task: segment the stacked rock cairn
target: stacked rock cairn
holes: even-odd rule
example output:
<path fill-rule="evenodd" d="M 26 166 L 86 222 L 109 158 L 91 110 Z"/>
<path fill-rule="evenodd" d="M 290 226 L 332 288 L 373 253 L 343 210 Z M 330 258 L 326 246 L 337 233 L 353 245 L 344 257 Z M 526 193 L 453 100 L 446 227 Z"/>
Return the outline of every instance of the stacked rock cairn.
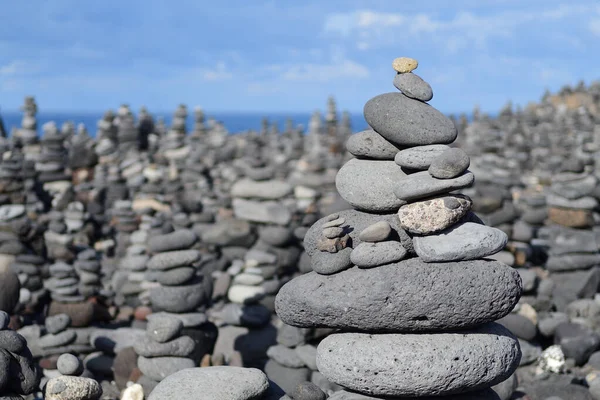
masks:
<path fill-rule="evenodd" d="M 317 350 L 317 367 L 327 379 L 346 388 L 330 399 L 367 398 L 424 398 L 439 396 L 450 399 L 498 399 L 491 387 L 509 378 L 518 367 L 521 354 L 518 341 L 509 331 L 494 321 L 508 314 L 518 302 L 522 289 L 521 278 L 515 270 L 500 262 L 485 258 L 503 249 L 507 235 L 495 228 L 485 226 L 470 210 L 472 202 L 468 197 L 451 193 L 474 184 L 474 175 L 468 170 L 470 159 L 461 149 L 448 147 L 456 138 L 458 132 L 452 121 L 427 103 L 434 96 L 430 85 L 412 72 L 417 66 L 417 60 L 400 57 L 392 62 L 396 73 L 393 84 L 403 93 L 386 93 L 368 100 L 363 114 L 372 129 L 353 135 L 346 147 L 356 158 L 347 162 L 337 174 L 336 183 L 339 194 L 354 207 L 317 221 L 303 239 L 314 271 L 294 279 L 282 288 L 276 299 L 276 312 L 285 323 L 302 328 L 331 328 L 339 330 L 321 341 Z"/>

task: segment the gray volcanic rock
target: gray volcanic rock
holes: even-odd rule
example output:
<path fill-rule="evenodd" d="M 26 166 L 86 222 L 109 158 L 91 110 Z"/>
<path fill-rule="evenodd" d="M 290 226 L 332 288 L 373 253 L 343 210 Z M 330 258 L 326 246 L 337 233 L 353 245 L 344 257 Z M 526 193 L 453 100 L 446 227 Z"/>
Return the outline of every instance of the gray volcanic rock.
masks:
<path fill-rule="evenodd" d="M 446 144 L 451 143 L 457 138 L 457 131 L 453 122 L 439 111 L 425 103 L 419 102 L 399 93 L 385 93 L 377 96 L 368 101 L 364 107 L 364 117 L 368 124 L 377 132 L 394 144 L 408 147 L 435 144 Z"/>
<path fill-rule="evenodd" d="M 156 318 L 149 319 L 146 329 L 147 335 L 149 337 L 154 341 L 160 343 L 166 342 L 178 336 L 183 328 L 183 324 L 181 320 L 175 317 L 167 316 L 154 317 Z"/>
<path fill-rule="evenodd" d="M 399 151 L 395 156 L 394 160 L 397 165 L 405 168 L 419 170 L 427 170 L 433 161 L 445 151 L 451 148 L 446 145 L 435 144 L 435 145 L 420 146 Z"/>
<path fill-rule="evenodd" d="M 408 396 L 447 395 L 485 388 L 506 380 L 518 367 L 521 354 L 517 339 L 507 330 L 498 324 L 490 323 L 473 330 L 459 333 L 419 334 L 381 334 L 343 333 L 330 335 L 319 344 L 317 354 L 317 363 L 320 372 L 330 380 L 352 390 L 379 396 Z M 410 360 L 410 368 L 406 368 L 405 360 Z"/>
<path fill-rule="evenodd" d="M 425 102 L 430 101 L 433 97 L 432 87 L 419 76 L 413 73 L 404 73 L 402 74 L 397 74 L 394 78 L 393 82 L 395 87 L 401 91 L 405 95 L 410 98 Z"/>
<path fill-rule="evenodd" d="M 428 262 L 437 262 L 469 260 L 485 257 L 496 253 L 503 249 L 508 240 L 507 234 L 498 229 L 470 222 L 466 222 L 454 226 L 437 234 L 425 236 L 414 237 L 413 240 L 416 252 L 423 261 Z"/>
<path fill-rule="evenodd" d="M 375 131 L 371 130 L 367 130 L 351 135 L 346 144 L 347 151 L 358 158 L 362 158 L 382 160 L 393 160 L 396 155 L 401 149 L 388 141 Z"/>
<path fill-rule="evenodd" d="M 98 382 L 89 378 L 74 376 L 59 376 L 49 380 L 45 388 L 45 394 L 44 398 L 48 400 L 69 400 L 73 399 L 90 400 L 95 400 L 100 398 L 103 392 L 102 388 Z"/>
<path fill-rule="evenodd" d="M 385 221 L 389 223 L 392 229 L 390 238 L 398 237 L 403 246 L 409 253 L 414 252 L 412 240 L 404 230 L 399 225 L 399 221 L 398 217 L 395 213 L 389 214 L 372 214 L 351 209 L 337 212 L 338 216 L 346 221 L 343 226 L 350 237 L 352 242 L 352 246 L 355 247 L 361 243 L 360 234 L 366 228 L 380 221 Z M 326 216 L 316 221 L 306 233 L 304 239 L 304 247 L 309 256 L 313 256 L 317 251 L 317 244 L 322 238 L 323 225 L 328 222 Z"/>
<path fill-rule="evenodd" d="M 441 397 L 437 396 L 401 397 L 386 397 L 386 400 L 502 400 L 492 389 L 487 389 L 487 390 L 471 392 L 463 394 L 452 395 Z M 381 397 L 374 397 L 353 392 L 350 392 L 343 390 L 334 393 L 332 396 L 328 397 L 328 400 L 381 400 Z"/>
<path fill-rule="evenodd" d="M 320 251 L 315 252 L 310 258 L 311 267 L 316 273 L 328 275 L 339 272 L 349 268 L 352 266 L 351 255 L 353 252 L 353 248 L 347 247 L 335 253 L 324 252 Z"/>
<path fill-rule="evenodd" d="M 193 267 L 179 267 L 162 272 L 158 275 L 157 280 L 160 284 L 167 286 L 175 286 L 183 284 L 187 282 L 193 278 L 196 273 L 196 269 Z"/>
<path fill-rule="evenodd" d="M 139 355 L 138 360 L 138 367 L 143 374 L 156 381 L 160 381 L 173 374 L 184 369 L 196 367 L 196 362 L 188 358 L 178 357 L 159 357 L 147 358 Z"/>
<path fill-rule="evenodd" d="M 365 242 L 380 242 L 386 240 L 389 236 L 391 232 L 391 228 L 390 224 L 386 221 L 380 221 L 369 226 L 360 232 L 359 239 Z"/>
<path fill-rule="evenodd" d="M 161 400 L 170 398 L 177 399 L 187 399 L 192 400 L 197 399 L 250 400 L 260 399 L 270 386 L 265 374 L 258 369 L 227 366 L 214 366 L 216 367 L 195 368 L 183 370 L 167 377 L 157 385 L 148 398 L 148 400 Z"/>
<path fill-rule="evenodd" d="M 166 270 L 182 266 L 187 266 L 199 260 L 201 256 L 200 252 L 196 250 L 180 250 L 174 251 L 162 252 L 153 256 L 147 263 L 147 268 L 153 270 Z"/>
<path fill-rule="evenodd" d="M 422 171 L 407 176 L 403 179 L 395 180 L 393 190 L 398 199 L 402 200 L 402 205 L 415 200 L 469 187 L 474 183 L 475 179 L 473 174 L 469 171 L 455 178 L 449 179 L 438 179 L 433 177 L 426 171 Z"/>
<path fill-rule="evenodd" d="M 156 308 L 164 311 L 176 313 L 182 313 L 192 311 L 205 302 L 210 298 L 211 294 L 207 292 L 206 285 L 203 281 L 197 282 L 198 278 L 195 283 L 179 286 L 162 286 L 151 289 L 150 296 L 152 303 Z"/>
<path fill-rule="evenodd" d="M 238 198 L 234 198 L 232 202 L 234 213 L 237 218 L 249 221 L 263 223 L 271 223 L 279 225 L 287 225 L 292 217 L 290 210 L 281 203 L 273 201 L 260 201 L 246 200 Z"/>
<path fill-rule="evenodd" d="M 188 336 L 181 336 L 177 338 L 163 343 L 156 342 L 145 337 L 140 340 L 135 342 L 134 347 L 135 350 L 138 355 L 146 357 L 161 357 L 165 356 L 184 357 L 188 356 L 194 352 L 196 345 L 194 340 Z"/>
<path fill-rule="evenodd" d="M 289 183 L 282 181 L 274 180 L 260 181 L 256 181 L 244 178 L 236 182 L 232 187 L 230 192 L 232 197 L 251 198 L 272 200 L 279 199 L 288 195 L 292 192 L 293 188 Z"/>
<path fill-rule="evenodd" d="M 13 353 L 20 353 L 27 345 L 26 339 L 15 331 L 9 330 L 2 330 L 0 333 L 0 348 L 7 350 Z"/>
<path fill-rule="evenodd" d="M 521 292 L 521 279 L 517 271 L 497 261 L 479 260 L 438 264 L 422 262 L 418 257 L 372 269 L 353 268 L 331 275 L 320 275 L 312 272 L 296 278 L 282 287 L 277 296 L 275 305 L 278 316 L 287 324 L 302 327 L 323 327 L 384 332 L 417 332 L 467 328 L 498 319 L 508 314 L 519 300 Z"/>
<path fill-rule="evenodd" d="M 151 237 L 148 241 L 148 247 L 152 253 L 158 253 L 189 248 L 196 242 L 198 238 L 194 232 L 186 229 L 181 229 L 167 234 Z"/>
<path fill-rule="evenodd" d="M 428 171 L 433 177 L 441 179 L 449 179 L 454 178 L 466 171 L 470 164 L 470 158 L 461 148 L 451 148 L 442 153 L 441 155 L 433 160 L 428 170 Z"/>
<path fill-rule="evenodd" d="M 395 262 L 397 262 L 404 258 L 407 253 L 401 243 L 396 241 L 383 241 L 385 242 L 370 243 L 364 242 L 355 247 L 351 254 L 350 259 L 356 266 L 363 268 L 370 268 Z"/>
<path fill-rule="evenodd" d="M 369 160 L 351 159 L 339 170 L 336 176 L 336 187 L 340 195 L 355 208 L 373 212 L 387 212 L 397 210 L 404 202 L 394 195 L 394 189 L 398 181 L 402 180 L 406 175 L 399 166 L 392 161 Z"/>

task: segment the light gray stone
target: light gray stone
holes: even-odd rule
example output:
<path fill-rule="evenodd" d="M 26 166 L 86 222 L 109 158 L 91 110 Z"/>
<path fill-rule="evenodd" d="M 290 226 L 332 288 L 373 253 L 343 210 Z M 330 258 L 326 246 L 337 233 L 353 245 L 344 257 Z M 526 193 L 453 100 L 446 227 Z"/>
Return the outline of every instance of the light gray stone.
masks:
<path fill-rule="evenodd" d="M 395 163 L 400 166 L 405 168 L 417 170 L 427 170 L 433 161 L 445 151 L 451 148 L 446 145 L 435 144 L 433 145 L 419 146 L 402 150 L 397 153 L 394 158 Z"/>
<path fill-rule="evenodd" d="M 351 267 L 352 266 L 351 255 L 354 249 L 347 247 L 335 253 L 324 252 L 320 251 L 315 252 L 310 258 L 312 270 L 320 274 L 330 275 L 342 271 Z"/>
<path fill-rule="evenodd" d="M 386 221 L 380 221 L 376 223 L 369 226 L 360 232 L 359 239 L 365 242 L 379 242 L 383 241 L 388 238 L 392 230 L 390 224 Z"/>
<path fill-rule="evenodd" d="M 401 201 L 402 205 L 412 201 L 469 187 L 474 183 L 475 177 L 470 171 L 466 171 L 464 174 L 452 179 L 438 179 L 433 177 L 426 171 L 421 171 L 407 176 L 394 182 L 393 189 L 394 193 Z"/>
<path fill-rule="evenodd" d="M 430 101 L 433 97 L 433 92 L 431 86 L 418 75 L 409 72 L 409 73 L 396 74 L 393 81 L 395 87 L 401 91 L 406 96 L 413 99 L 425 102 Z"/>
<path fill-rule="evenodd" d="M 346 143 L 347 150 L 353 155 L 358 158 L 362 158 L 382 160 L 394 160 L 395 155 L 402 149 L 398 147 L 388 141 L 376 132 L 372 130 L 364 130 L 366 131 L 359 132 L 349 137 L 348 141 Z"/>
<path fill-rule="evenodd" d="M 406 175 L 398 165 L 391 161 L 368 160 L 352 159 L 343 165 L 336 175 L 336 187 L 340 195 L 355 208 L 362 210 L 373 212 L 383 212 L 396 211 L 404 202 L 394 195 L 394 189 L 399 181 L 406 179 Z"/>
<path fill-rule="evenodd" d="M 139 355 L 138 360 L 138 367 L 143 374 L 156 381 L 161 381 L 166 378 L 166 377 L 184 369 L 197 367 L 196 362 L 188 358 L 178 357 L 157 357 L 147 358 Z"/>
<path fill-rule="evenodd" d="M 284 197 L 292 193 L 293 187 L 288 183 L 284 181 L 273 180 L 261 181 L 255 181 L 250 179 L 244 178 L 233 184 L 230 192 L 232 197 L 274 200 Z"/>
<path fill-rule="evenodd" d="M 370 243 L 364 242 L 355 247 L 352 252 L 350 258 L 353 264 L 362 268 L 371 268 L 399 261 L 405 257 L 407 253 L 401 243 L 396 241 L 383 241 L 385 242 Z"/>
<path fill-rule="evenodd" d="M 163 252 L 155 255 L 147 262 L 147 268 L 153 270 L 166 270 L 182 266 L 188 266 L 200 260 L 201 256 L 200 251 L 191 249 L 189 250 L 182 250 Z"/>
<path fill-rule="evenodd" d="M 449 179 L 454 178 L 466 171 L 470 164 L 470 158 L 461 148 L 452 148 L 445 151 L 433 160 L 428 170 L 428 171 L 432 177 L 442 179 Z"/>
<path fill-rule="evenodd" d="M 247 200 L 238 198 L 234 198 L 232 203 L 235 216 L 238 218 L 253 222 L 266 223 L 272 223 L 278 225 L 286 225 L 290 222 L 292 215 L 288 208 L 279 202 L 271 201 L 262 201 Z"/>
<path fill-rule="evenodd" d="M 518 367 L 521 354 L 517 340 L 509 331 L 497 324 L 491 323 L 470 331 L 454 333 L 420 334 L 383 334 L 343 333 L 330 335 L 319 344 L 317 354 L 317 363 L 320 372 L 332 381 L 350 389 L 375 396 L 441 396 L 486 388 L 506 380 Z"/>
<path fill-rule="evenodd" d="M 471 260 L 488 256 L 496 253 L 504 248 L 508 240 L 507 234 L 498 229 L 470 222 L 465 222 L 452 227 L 435 235 L 421 236 L 413 238 L 416 253 L 424 262 L 443 262 L 450 261 Z"/>

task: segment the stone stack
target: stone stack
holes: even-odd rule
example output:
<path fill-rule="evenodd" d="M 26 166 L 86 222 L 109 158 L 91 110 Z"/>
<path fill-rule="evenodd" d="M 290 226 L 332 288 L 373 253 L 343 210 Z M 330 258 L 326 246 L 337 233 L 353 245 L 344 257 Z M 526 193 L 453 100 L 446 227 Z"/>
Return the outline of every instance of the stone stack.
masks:
<path fill-rule="evenodd" d="M 416 60 L 401 58 L 392 63 L 397 73 L 393 84 L 403 92 L 378 95 L 365 105 L 364 115 L 372 129 L 359 134 L 347 147 L 356 158 L 347 162 L 338 173 L 336 183 L 339 194 L 355 208 L 318 220 L 305 236 L 305 249 L 318 266 L 337 265 L 326 274 L 315 271 L 294 279 L 280 290 L 276 302 L 277 313 L 285 323 L 304 328 L 327 327 L 345 331 L 332 334 L 320 342 L 317 351 L 317 367 L 325 377 L 351 391 L 376 398 L 404 398 L 434 396 L 453 396 L 458 399 L 464 392 L 478 399 L 497 399 L 490 387 L 507 379 L 517 368 L 521 354 L 517 340 L 506 328 L 492 322 L 508 314 L 518 302 L 521 292 L 521 280 L 517 272 L 504 264 L 484 258 L 501 250 L 507 242 L 506 234 L 497 229 L 486 227 L 470 211 L 471 199 L 450 192 L 472 185 L 475 176 L 467 170 L 470 158 L 461 150 L 446 147 L 456 139 L 457 131 L 452 121 L 426 103 L 433 97 L 432 87 L 411 71 L 417 67 Z"/>
<path fill-rule="evenodd" d="M 145 336 L 134 344 L 134 349 L 138 356 L 138 367 L 145 377 L 139 382 L 145 388 L 148 393 L 161 381 L 168 376 L 180 370 L 197 366 L 197 361 L 192 359 L 196 345 L 195 341 L 189 336 L 181 335 L 183 324 L 182 320 L 172 315 L 158 313 L 148 315 L 148 323 Z"/>
<path fill-rule="evenodd" d="M 57 368 L 60 375 L 51 379 L 46 383 L 45 390 L 45 399 L 50 400 L 97 400 L 102 397 L 103 391 L 99 383 L 95 380 L 84 376 L 79 376 L 85 371 L 81 362 L 76 356 L 66 353 L 60 356 L 57 361 Z"/>
<path fill-rule="evenodd" d="M 36 143 L 38 139 L 37 128 L 38 128 L 37 123 L 36 116 L 38 109 L 34 97 L 30 96 L 26 96 L 24 101 L 24 105 L 20 108 L 24 113 L 22 121 L 21 128 L 17 132 L 17 136 L 19 141 L 24 145 L 30 145 Z"/>
<path fill-rule="evenodd" d="M 25 338 L 16 332 L 8 328 L 10 317 L 6 312 L 0 310 L 0 397 L 7 399 L 22 399 L 21 395 L 29 395 L 38 390 L 40 379 L 40 372 L 27 345 Z"/>
<path fill-rule="evenodd" d="M 49 122 L 43 125 L 43 135 L 41 139 L 41 152 L 38 156 L 35 164 L 35 168 L 38 173 L 38 181 L 45 184 L 60 181 L 70 181 L 72 178 L 65 174 L 65 169 L 67 165 L 67 152 L 65 146 L 65 137 L 58 129 L 54 122 Z"/>

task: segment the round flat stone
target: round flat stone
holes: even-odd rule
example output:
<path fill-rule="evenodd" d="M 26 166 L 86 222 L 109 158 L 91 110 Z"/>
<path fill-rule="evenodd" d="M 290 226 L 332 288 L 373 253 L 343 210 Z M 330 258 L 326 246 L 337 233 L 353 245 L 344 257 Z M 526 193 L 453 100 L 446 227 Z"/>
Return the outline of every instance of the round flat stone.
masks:
<path fill-rule="evenodd" d="M 57 368 L 60 373 L 64 375 L 75 376 L 80 375 L 83 371 L 83 363 L 75 356 L 69 353 L 65 353 L 60 356 L 57 361 Z"/>
<path fill-rule="evenodd" d="M 459 394 L 440 397 L 438 396 L 422 396 L 416 397 L 412 396 L 408 397 L 386 397 L 385 400 L 503 400 L 503 398 L 499 397 L 495 391 L 491 389 L 486 389 L 481 391 L 476 391 L 463 394 Z M 380 396 L 375 397 L 358 393 L 342 390 L 336 392 L 331 396 L 326 399 L 330 400 L 382 400 Z M 557 400 L 548 398 L 543 400 Z"/>
<path fill-rule="evenodd" d="M 359 239 L 365 242 L 379 242 L 383 241 L 388 238 L 390 234 L 392 229 L 390 225 L 387 221 L 380 221 L 376 223 L 369 226 L 360 232 Z"/>
<path fill-rule="evenodd" d="M 335 253 L 324 252 L 320 251 L 314 253 L 310 258 L 311 267 L 316 273 L 328 275 L 336 273 L 351 267 L 352 263 L 350 257 L 353 249 L 349 247 Z"/>
<path fill-rule="evenodd" d="M 183 324 L 181 320 L 175 317 L 168 316 L 164 315 L 159 317 L 151 318 L 148 322 L 146 329 L 147 336 L 157 343 L 164 343 L 178 336 L 183 328 Z"/>
<path fill-rule="evenodd" d="M 451 147 L 444 145 L 437 144 L 433 145 L 420 146 L 402 150 L 395 155 L 394 160 L 399 166 L 410 169 L 421 170 L 427 170 L 433 161 L 433 160 Z"/>
<path fill-rule="evenodd" d="M 340 195 L 355 208 L 366 211 L 377 212 L 396 211 L 404 202 L 394 195 L 394 189 L 398 182 L 406 178 L 406 175 L 399 166 L 392 161 L 385 161 L 352 159 L 343 165 L 336 175 L 336 187 Z"/>
<path fill-rule="evenodd" d="M 358 158 L 374 159 L 381 160 L 393 160 L 395 156 L 401 149 L 388 141 L 375 131 L 371 130 L 364 130 L 366 131 L 359 132 L 350 136 L 346 143 L 346 149 L 353 155 Z"/>
<path fill-rule="evenodd" d="M 437 144 L 450 144 L 457 138 L 457 131 L 453 122 L 439 111 L 427 104 L 410 98 L 400 93 L 386 93 L 374 97 L 365 104 L 364 115 L 366 122 L 378 133 L 395 145 L 407 147 Z"/>
<path fill-rule="evenodd" d="M 439 331 L 468 328 L 499 319 L 508 314 L 518 302 L 522 290 L 520 277 L 517 271 L 497 261 L 479 260 L 438 264 L 424 262 L 417 257 L 371 269 L 352 268 L 332 275 L 322 275 L 312 272 L 296 278 L 282 287 L 277 295 L 275 305 L 278 316 L 287 324 L 300 327 L 326 327 L 339 329 L 386 332 L 410 332 Z"/>
<path fill-rule="evenodd" d="M 502 231 L 496 228 L 486 226 L 470 222 L 466 222 L 454 226 L 446 230 L 434 235 L 413 237 L 413 241 L 417 255 L 425 262 L 441 262 L 450 261 L 471 260 L 484 257 L 495 254 L 504 248 L 508 240 L 508 236 Z"/>
<path fill-rule="evenodd" d="M 452 148 L 445 151 L 433 160 L 428 170 L 432 177 L 442 179 L 447 179 L 454 178 L 462 174 L 470 165 L 470 158 L 465 152 L 465 151 L 459 148 Z"/>
<path fill-rule="evenodd" d="M 431 86 L 418 75 L 411 73 L 403 73 L 395 75 L 393 82 L 394 86 L 402 92 L 406 96 L 413 99 L 425 102 L 430 101 L 433 97 L 433 92 Z"/>
<path fill-rule="evenodd" d="M 57 334 L 48 334 L 41 337 L 38 342 L 39 346 L 43 348 L 65 346 L 74 342 L 77 336 L 76 332 L 72 330 L 67 330 L 61 332 Z"/>
<path fill-rule="evenodd" d="M 196 345 L 194 340 L 188 336 L 182 336 L 175 339 L 161 343 L 151 340 L 146 337 L 135 342 L 134 347 L 135 350 L 138 355 L 146 357 L 163 357 L 167 356 L 180 357 L 184 357 L 188 356 L 194 352 Z"/>
<path fill-rule="evenodd" d="M 192 279 L 196 274 L 196 269 L 193 267 L 177 267 L 160 273 L 157 278 L 157 281 L 161 284 L 167 286 L 176 286 L 184 284 Z"/>
<path fill-rule="evenodd" d="M 394 241 L 383 241 L 385 242 L 370 243 L 364 242 L 355 247 L 352 252 L 350 258 L 352 263 L 361 268 L 371 268 L 399 261 L 406 256 L 407 252 L 400 242 Z"/>
<path fill-rule="evenodd" d="M 214 366 L 216 367 L 193 368 L 180 371 L 169 376 L 158 384 L 151 393 L 147 400 L 162 400 L 167 398 L 196 400 L 207 399 L 240 400 L 252 400 L 261 398 L 269 387 L 269 382 L 265 374 L 258 369 L 227 366 Z"/>
<path fill-rule="evenodd" d="M 150 289 L 150 296 L 152 303 L 157 309 L 169 312 L 178 313 L 193 311 L 200 305 L 207 301 L 210 296 L 205 287 L 205 283 L 196 279 L 194 283 L 182 286 L 162 286 Z"/>
<path fill-rule="evenodd" d="M 288 225 L 292 217 L 290 210 L 285 205 L 280 202 L 272 201 L 265 201 L 247 200 L 239 198 L 234 198 L 232 204 L 235 216 L 240 219 L 260 223 L 271 223 L 284 226 Z"/>
<path fill-rule="evenodd" d="M 196 362 L 188 358 L 178 357 L 157 357 L 147 358 L 139 355 L 138 360 L 138 367 L 143 374 L 156 381 L 160 381 L 164 379 L 168 376 L 185 369 L 196 367 Z"/>
<path fill-rule="evenodd" d="M 166 270 L 182 266 L 187 266 L 194 263 L 199 260 L 200 260 L 201 256 L 200 252 L 196 250 L 180 250 L 176 251 L 170 251 L 157 254 L 152 257 L 147 264 L 147 268 L 153 270 Z"/>
<path fill-rule="evenodd" d="M 407 204 L 401 207 L 398 212 L 401 227 L 411 233 L 426 235 L 441 231 L 450 227 L 455 224 L 469 212 L 472 206 L 472 201 L 469 197 L 460 195 L 447 195 L 427 199 Z"/>
<path fill-rule="evenodd" d="M 507 330 L 498 324 L 491 323 L 470 331 L 454 333 L 418 334 L 381 334 L 343 333 L 330 335 L 319 344 L 317 352 L 317 364 L 321 373 L 331 381 L 355 391 L 378 396 L 441 396 L 486 388 L 506 380 L 518 367 L 521 354 L 517 339 Z"/>
<path fill-rule="evenodd" d="M 433 177 L 426 171 L 423 171 L 411 174 L 395 182 L 393 190 L 398 199 L 402 200 L 402 205 L 412 201 L 469 187 L 474 183 L 475 179 L 474 175 L 469 171 L 455 178 L 449 179 L 438 179 Z"/>
<path fill-rule="evenodd" d="M 198 238 L 194 232 L 190 230 L 182 229 L 167 234 L 151 237 L 148 241 L 148 247 L 152 253 L 157 253 L 190 248 L 198 239 Z"/>

